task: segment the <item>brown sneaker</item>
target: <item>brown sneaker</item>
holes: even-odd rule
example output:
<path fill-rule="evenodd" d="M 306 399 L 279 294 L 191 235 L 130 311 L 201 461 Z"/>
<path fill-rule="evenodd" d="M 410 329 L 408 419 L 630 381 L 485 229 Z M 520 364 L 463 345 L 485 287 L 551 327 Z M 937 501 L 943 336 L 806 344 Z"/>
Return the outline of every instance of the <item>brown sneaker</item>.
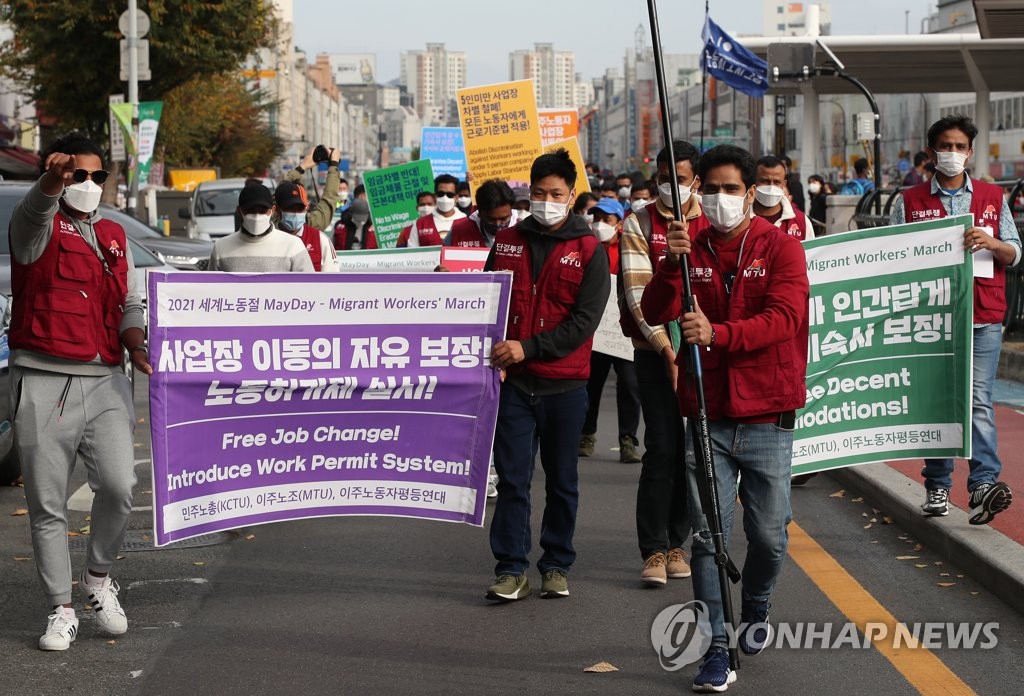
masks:
<path fill-rule="evenodd" d="M 651 585 L 664 585 L 667 583 L 666 568 L 666 555 L 662 552 L 655 552 L 648 557 L 645 561 L 641 575 L 641 581 L 646 584 Z"/>
<path fill-rule="evenodd" d="M 668 551 L 666 569 L 668 578 L 687 578 L 691 576 L 691 570 L 684 550 L 680 548 L 673 548 Z"/>
<path fill-rule="evenodd" d="M 624 436 L 619 440 L 620 448 L 620 462 L 625 463 L 640 463 L 642 459 L 637 449 L 637 446 L 629 436 Z"/>

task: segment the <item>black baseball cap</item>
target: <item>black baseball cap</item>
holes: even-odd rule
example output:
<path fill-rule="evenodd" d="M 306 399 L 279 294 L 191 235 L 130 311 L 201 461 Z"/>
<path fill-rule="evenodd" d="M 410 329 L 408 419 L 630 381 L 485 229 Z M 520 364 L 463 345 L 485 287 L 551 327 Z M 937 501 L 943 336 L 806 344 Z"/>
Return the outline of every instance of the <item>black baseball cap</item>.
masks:
<path fill-rule="evenodd" d="M 261 183 L 245 186 L 239 194 L 238 207 L 243 213 L 251 209 L 271 209 L 274 205 L 274 198 L 272 192 Z"/>

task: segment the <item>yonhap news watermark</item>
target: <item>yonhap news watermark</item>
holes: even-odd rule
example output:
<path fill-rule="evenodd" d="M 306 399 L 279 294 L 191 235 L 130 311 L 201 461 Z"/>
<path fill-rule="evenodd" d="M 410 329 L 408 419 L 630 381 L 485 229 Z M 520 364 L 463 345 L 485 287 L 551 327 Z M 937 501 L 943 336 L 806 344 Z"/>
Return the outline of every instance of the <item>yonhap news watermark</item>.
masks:
<path fill-rule="evenodd" d="M 869 622 L 861 624 L 853 622 L 780 622 L 769 626 L 764 649 L 838 650 L 843 649 L 867 649 L 877 645 L 886 645 L 896 649 L 936 649 L 987 650 L 997 647 L 999 622 Z M 651 626 L 651 641 L 663 670 L 674 671 L 699 661 L 711 646 L 713 641 L 709 612 L 706 604 L 697 599 L 686 603 L 670 605 L 658 613 Z M 727 624 L 725 628 L 730 649 L 737 646 L 740 634 L 749 630 L 758 635 L 768 624 L 741 624 L 734 627 Z"/>

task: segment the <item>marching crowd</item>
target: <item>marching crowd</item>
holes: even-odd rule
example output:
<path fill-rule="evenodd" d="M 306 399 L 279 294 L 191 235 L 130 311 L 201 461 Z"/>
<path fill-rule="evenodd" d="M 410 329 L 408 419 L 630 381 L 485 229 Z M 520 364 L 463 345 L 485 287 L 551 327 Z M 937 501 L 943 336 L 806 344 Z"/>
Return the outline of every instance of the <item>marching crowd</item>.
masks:
<path fill-rule="evenodd" d="M 809 287 L 802 242 L 823 231 L 808 214 L 787 160 L 724 145 L 702 152 L 680 140 L 658 154 L 655 179 L 644 181 L 579 172 L 564 149 L 535 159 L 527 187 L 492 179 L 473 186 L 445 173 L 416 198 L 418 217 L 399 236 L 399 247 L 442 245 L 490 249 L 484 270 L 513 273 L 507 338 L 492 347 L 491 362 L 502 378 L 493 460 L 498 482 L 489 540 L 496 563 L 487 599 L 508 602 L 529 596 L 531 481 L 537 454 L 546 475 L 540 540 L 541 598 L 567 597 L 574 556 L 579 457 L 594 456 L 601 390 L 612 368 L 615 372 L 619 459 L 640 464 L 635 511 L 641 583 L 661 587 L 671 578 L 692 577 L 693 595 L 709 607 L 713 641 L 692 682 L 695 691 L 725 691 L 733 681 L 708 509 L 710 487 L 695 463 L 692 441 L 698 406 L 690 355 L 699 348 L 715 478 L 728 540 L 737 490 L 748 548 L 742 572 L 739 649 L 754 656 L 771 641 L 770 600 L 787 551 L 794 415 L 805 403 Z M 137 370 L 151 374 L 132 259 L 123 228 L 96 213 L 105 173 L 100 147 L 73 134 L 55 142 L 43 157 L 45 172 L 16 209 L 11 224 L 14 307 L 10 338 L 15 445 L 22 462 L 36 563 L 50 609 L 42 650 L 66 650 L 77 634 L 67 536 L 66 505 L 70 472 L 80 455 L 95 493 L 87 558 L 77 586 L 103 631 L 116 636 L 129 628 L 110 570 L 127 529 L 133 487 L 132 399 L 119 364 L 124 349 Z M 1021 243 L 1001 191 L 965 173 L 977 130 L 967 118 L 945 116 L 928 131 L 928 154 L 936 175 L 906 191 L 893 213 L 893 223 L 972 212 L 977 223 L 965 232 L 964 248 L 993 252 L 994 277 L 975 279 L 973 455 L 970 461 L 971 522 L 984 525 L 1012 503 L 1012 491 L 1000 481 L 991 399 L 1005 301 L 1004 268 L 1020 263 Z M 324 195 L 311 207 L 300 177 L 315 164 L 311 154 L 273 191 L 254 181 L 239 194 L 237 231 L 215 243 L 208 268 L 229 272 L 338 271 L 337 250 L 376 248 L 373 223 L 362 186 L 351 193 L 338 171 L 339 153 L 331 149 Z M 591 347 L 614 281 L 623 333 L 633 342 L 632 361 L 597 353 Z M 953 460 L 927 460 L 925 515 L 947 515 Z M 693 295 L 692 312 L 682 306 L 682 258 L 688 257 Z M 814 176 L 808 183 L 812 211 L 825 183 Z M 580 193 L 580 176 L 587 176 L 594 193 Z M 332 223 L 339 200 L 345 205 L 339 223 Z M 643 454 L 637 433 L 643 414 Z"/>

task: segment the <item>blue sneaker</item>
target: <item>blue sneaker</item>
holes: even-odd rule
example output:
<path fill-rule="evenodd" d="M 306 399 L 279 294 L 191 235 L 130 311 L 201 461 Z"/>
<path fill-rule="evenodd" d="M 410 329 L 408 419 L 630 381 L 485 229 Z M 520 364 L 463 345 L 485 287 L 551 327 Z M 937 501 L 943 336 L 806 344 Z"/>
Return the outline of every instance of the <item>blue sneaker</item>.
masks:
<path fill-rule="evenodd" d="M 734 683 L 737 677 L 736 673 L 731 670 L 729 655 L 725 647 L 713 646 L 705 655 L 692 684 L 692 691 L 700 693 L 715 693 L 724 692 L 728 689 L 728 685 Z"/>
<path fill-rule="evenodd" d="M 750 656 L 758 655 L 770 644 L 773 634 L 769 619 L 770 602 L 755 602 L 744 599 L 742 603 L 741 618 L 741 629 L 738 636 L 738 645 L 744 654 Z"/>

